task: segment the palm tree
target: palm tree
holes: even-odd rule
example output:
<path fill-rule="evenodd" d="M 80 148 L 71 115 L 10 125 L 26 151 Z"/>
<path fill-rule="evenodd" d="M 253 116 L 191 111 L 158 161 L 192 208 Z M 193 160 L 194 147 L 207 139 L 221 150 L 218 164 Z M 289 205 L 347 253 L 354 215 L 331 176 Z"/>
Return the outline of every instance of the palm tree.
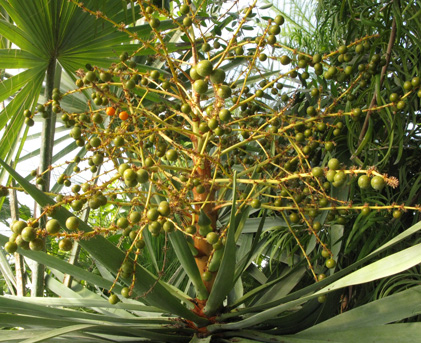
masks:
<path fill-rule="evenodd" d="M 305 44 L 300 51 L 277 38 L 284 17 L 257 19 L 256 2 L 245 8 L 233 8 L 220 16 L 220 3 L 195 3 L 189 6 L 103 2 L 38 2 L 36 7 L 12 0 L 0 2 L 16 26 L 2 22 L 5 38 L 21 43 L 21 67 L 40 61 L 40 52 L 16 38 L 24 26 L 35 35 L 30 41 L 51 42 L 38 34 L 53 24 L 56 49 L 50 50 L 62 74 L 59 90 L 53 92 L 51 59 L 45 59 L 43 73 L 13 98 L 11 108 L 32 108 L 29 119 L 41 115 L 52 118 L 55 114 L 34 109 L 45 74 L 47 94 L 40 103 L 53 106 L 70 132 L 68 154 L 81 145 L 76 157 L 67 162 L 51 191 L 37 188 L 6 163 L 19 157 L 1 156 L 0 164 L 45 211 L 36 221 L 14 224 L 12 240 L 0 235 L 7 252 L 15 250 L 49 268 L 44 279 L 47 291 L 60 297 L 0 297 L 3 326 L 25 330 L 6 330 L 0 341 L 103 341 L 208 342 L 327 341 L 350 342 L 372 335 L 374 341 L 417 340 L 419 329 L 418 316 L 419 283 L 419 243 L 406 240 L 421 228 L 417 203 L 420 176 L 414 173 L 419 132 L 415 130 L 419 92 L 419 79 L 397 65 L 413 62 L 421 47 L 415 40 L 418 25 L 407 29 L 405 38 L 391 46 L 398 12 L 410 22 L 420 5 L 410 3 L 404 11 L 392 4 L 372 9 L 372 3 L 364 3 L 387 34 L 357 35 L 327 42 L 321 32 L 318 50 Z M 41 235 L 64 254 L 77 242 L 82 248 L 86 264 L 79 266 L 39 250 Z M 334 4 L 317 17 L 324 31 L 328 24 L 342 33 L 332 15 Z M 30 14 L 42 10 L 50 24 L 41 29 L 29 23 Z M 363 20 L 364 8 L 359 8 L 359 17 L 347 6 L 339 18 Z M 250 39 L 250 23 L 267 21 L 260 33 Z M 409 81 L 403 91 L 395 86 L 392 74 Z M 396 174 L 393 164 L 405 154 L 407 161 Z M 81 209 L 91 209 L 90 220 L 82 219 Z M 64 273 L 73 276 L 74 281 L 62 284 Z M 69 27 L 85 32 L 91 34 L 74 36 Z M 314 52 L 327 48 L 333 52 L 322 56 Z M 386 48 L 384 63 L 378 53 L 380 48 Z M 398 116 L 403 107 L 411 113 L 406 117 Z M 140 12 L 145 24 L 135 27 Z M 403 188 L 393 191 L 398 176 Z M 66 78 L 76 81 L 76 89 L 71 88 Z M 281 64 L 289 68 L 285 74 L 277 69 Z M 130 18 L 133 26 L 118 24 Z M 13 284 L 10 270 L 3 275 Z M 384 103 L 372 104 L 373 95 Z M 384 90 L 375 87 L 375 82 L 386 85 Z M 265 70 L 269 58 L 274 68 Z M 376 46 L 364 44 L 375 38 Z M 92 175 L 83 174 L 83 169 L 91 169 Z M 80 186 L 76 177 L 87 179 Z"/>

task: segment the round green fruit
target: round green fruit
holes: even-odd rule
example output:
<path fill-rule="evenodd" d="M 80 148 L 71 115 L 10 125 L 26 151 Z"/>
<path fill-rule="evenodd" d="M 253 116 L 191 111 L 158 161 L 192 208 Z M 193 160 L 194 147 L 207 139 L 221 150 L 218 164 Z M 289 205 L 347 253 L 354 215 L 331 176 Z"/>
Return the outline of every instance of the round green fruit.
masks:
<path fill-rule="evenodd" d="M 185 17 L 183 20 L 183 25 L 186 27 L 190 27 L 193 23 L 193 21 L 191 17 Z"/>
<path fill-rule="evenodd" d="M 96 76 L 95 72 L 91 71 L 88 71 L 85 76 L 86 80 L 89 80 L 87 81 L 92 82 L 96 80 Z"/>
<path fill-rule="evenodd" d="M 294 212 L 290 214 L 289 218 L 292 223 L 298 223 L 300 219 L 299 218 L 298 214 Z"/>
<path fill-rule="evenodd" d="M 323 169 L 320 167 L 314 167 L 312 170 L 312 175 L 316 177 L 320 177 L 323 176 Z"/>
<path fill-rule="evenodd" d="M 66 225 L 65 223 L 67 229 L 73 231 L 77 230 L 79 227 L 79 221 L 77 217 L 73 216 L 67 218 L 66 223 Z"/>
<path fill-rule="evenodd" d="M 127 260 L 121 265 L 121 270 L 125 273 L 130 274 L 132 273 L 134 269 L 133 264 L 131 261 Z"/>
<path fill-rule="evenodd" d="M 325 295 L 319 295 L 317 299 L 319 303 L 325 303 L 327 299 L 327 296 Z"/>
<path fill-rule="evenodd" d="M 172 149 L 168 150 L 167 151 L 165 154 L 166 157 L 168 161 L 169 161 L 173 162 L 177 160 L 178 156 L 178 154 L 176 150 Z"/>
<path fill-rule="evenodd" d="M 137 182 L 141 183 L 141 184 L 145 183 L 149 180 L 149 176 L 148 172 L 144 169 L 139 169 L 136 173 Z M 145 161 L 146 163 L 146 160 Z"/>
<path fill-rule="evenodd" d="M 330 256 L 330 254 L 328 250 L 323 249 L 321 253 L 322 257 L 327 258 L 331 257 Z"/>
<path fill-rule="evenodd" d="M 11 228 L 12 232 L 17 233 L 15 234 L 20 234 L 25 227 L 27 227 L 27 223 L 23 221 L 15 221 L 17 222 L 13 223 Z"/>
<path fill-rule="evenodd" d="M 63 251 L 70 251 L 72 248 L 73 244 L 71 240 L 72 239 L 67 238 L 63 238 L 59 243 L 59 249 Z"/>
<path fill-rule="evenodd" d="M 127 218 L 125 217 L 121 217 L 117 220 L 116 224 L 118 228 L 123 229 L 127 228 L 129 226 L 129 222 Z"/>
<path fill-rule="evenodd" d="M 141 213 L 137 211 L 134 211 L 130 213 L 129 218 L 131 223 L 138 223 L 140 221 L 141 217 Z"/>
<path fill-rule="evenodd" d="M 196 66 L 196 70 L 199 75 L 203 77 L 210 76 L 213 70 L 213 68 L 212 63 L 208 60 L 201 60 Z"/>
<path fill-rule="evenodd" d="M 22 230 L 21 235 L 22 239 L 27 242 L 33 241 L 36 237 L 36 231 L 33 227 L 27 226 Z"/>
<path fill-rule="evenodd" d="M 370 183 L 372 188 L 378 191 L 381 191 L 385 185 L 385 180 L 380 176 L 375 176 L 371 179 L 371 183 Z"/>
<path fill-rule="evenodd" d="M 129 298 L 130 296 L 130 291 L 128 287 L 123 287 L 121 291 L 121 295 L 125 298 Z"/>
<path fill-rule="evenodd" d="M 203 194 L 205 191 L 206 190 L 204 186 L 200 184 L 201 185 L 196 186 L 196 188 L 195 188 L 197 193 L 199 194 Z"/>
<path fill-rule="evenodd" d="M 61 227 L 59 223 L 56 219 L 50 219 L 46 224 L 46 231 L 50 234 L 54 234 L 60 231 Z"/>
<path fill-rule="evenodd" d="M 208 271 L 204 271 L 206 272 L 203 272 L 201 276 L 203 281 L 207 282 L 212 280 L 212 273 Z"/>
<path fill-rule="evenodd" d="M 18 245 L 14 242 L 7 242 L 4 246 L 6 252 L 12 254 L 17 251 Z"/>
<path fill-rule="evenodd" d="M 169 203 L 166 201 L 161 201 L 158 207 L 158 212 L 163 216 L 168 216 L 170 213 L 171 212 Z"/>
<path fill-rule="evenodd" d="M 250 204 L 251 207 L 255 209 L 259 209 L 261 207 L 261 203 L 259 199 L 253 199 Z"/>
<path fill-rule="evenodd" d="M 219 238 L 219 235 L 215 232 L 211 231 L 213 232 L 209 232 L 206 236 L 206 241 L 210 244 L 212 245 L 218 242 Z"/>
<path fill-rule="evenodd" d="M 396 93 L 391 93 L 389 96 L 389 100 L 392 102 L 397 102 L 399 99 L 399 95 Z"/>
<path fill-rule="evenodd" d="M 336 261 L 334 259 L 330 258 L 331 259 L 327 259 L 325 263 L 326 267 L 330 269 L 334 268 L 336 265 Z"/>
<path fill-rule="evenodd" d="M 214 69 L 210 75 L 210 79 L 212 83 L 217 84 L 223 83 L 225 79 L 226 75 L 224 70 L 222 69 Z"/>
<path fill-rule="evenodd" d="M 152 235 L 156 236 L 157 234 L 158 236 L 161 231 L 162 225 L 157 221 L 152 221 L 148 226 L 148 230 L 150 231 Z"/>
<path fill-rule="evenodd" d="M 197 73 L 196 67 L 192 67 L 190 70 L 189 74 L 190 76 L 194 81 L 202 79 L 202 76 Z"/>
<path fill-rule="evenodd" d="M 119 299 L 117 295 L 113 294 L 111 295 L 110 295 L 108 300 L 110 304 L 114 305 L 118 303 L 119 301 Z"/>
<path fill-rule="evenodd" d="M 362 189 L 367 189 L 370 185 L 370 180 L 368 176 L 366 175 L 361 175 L 358 179 L 358 186 Z"/>
<path fill-rule="evenodd" d="M 328 165 L 329 169 L 334 170 L 338 170 L 340 166 L 340 163 L 338 159 L 334 158 L 333 158 L 329 160 Z"/>
<path fill-rule="evenodd" d="M 164 231 L 167 233 L 173 232 L 175 228 L 174 224 L 173 223 L 169 221 L 165 221 L 162 227 L 163 227 Z"/>
<path fill-rule="evenodd" d="M 137 173 L 131 168 L 129 168 L 125 170 L 123 174 L 123 177 L 125 181 L 131 181 L 136 180 L 137 176 Z"/>
<path fill-rule="evenodd" d="M 157 18 L 151 18 L 149 22 L 150 26 L 155 29 L 159 28 L 160 24 L 160 20 Z"/>
<path fill-rule="evenodd" d="M 398 219 L 402 216 L 402 212 L 399 210 L 394 210 L 393 213 L 393 218 Z"/>
<path fill-rule="evenodd" d="M 283 55 L 280 60 L 282 65 L 288 65 L 291 61 L 290 57 L 286 55 Z"/>
<path fill-rule="evenodd" d="M 203 94 L 207 92 L 208 88 L 208 83 L 204 80 L 198 80 L 194 82 L 193 86 L 193 90 L 199 94 Z"/>
<path fill-rule="evenodd" d="M 228 98 L 232 95 L 232 91 L 230 87 L 226 85 L 222 85 L 218 88 L 217 93 L 217 94 L 220 98 L 224 99 Z"/>
<path fill-rule="evenodd" d="M 41 251 L 43 250 L 45 245 L 43 240 L 41 238 L 37 238 L 29 242 L 29 249 L 33 251 Z"/>
<path fill-rule="evenodd" d="M 158 219 L 159 215 L 159 213 L 157 209 L 156 208 L 152 208 L 147 211 L 147 217 L 150 221 L 154 221 Z"/>
<path fill-rule="evenodd" d="M 284 22 L 285 20 L 283 16 L 281 15 L 277 15 L 274 19 L 274 21 L 276 24 L 281 26 Z"/>

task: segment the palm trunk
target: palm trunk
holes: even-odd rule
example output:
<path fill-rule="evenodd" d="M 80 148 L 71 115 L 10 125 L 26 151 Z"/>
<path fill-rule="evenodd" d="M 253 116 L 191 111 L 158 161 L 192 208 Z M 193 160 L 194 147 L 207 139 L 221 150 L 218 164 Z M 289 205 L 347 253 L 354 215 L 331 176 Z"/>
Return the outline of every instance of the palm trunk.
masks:
<path fill-rule="evenodd" d="M 51 104 L 47 109 L 48 117 L 44 120 L 41 136 L 42 139 L 40 153 L 40 173 L 41 171 L 44 183 L 40 187 L 42 191 L 47 192 L 49 191 L 50 179 L 50 173 L 48 170 L 52 163 L 52 157 L 54 142 L 54 138 L 56 118 L 56 114 L 51 109 Z M 54 86 L 60 84 L 61 69 L 57 65 L 55 57 L 52 57 L 47 69 L 45 95 L 47 99 L 51 99 Z M 32 266 L 32 279 L 31 296 L 42 296 L 44 289 L 44 265 L 35 262 Z M 43 216 L 40 221 L 40 226 L 44 228 L 46 221 L 45 215 Z"/>

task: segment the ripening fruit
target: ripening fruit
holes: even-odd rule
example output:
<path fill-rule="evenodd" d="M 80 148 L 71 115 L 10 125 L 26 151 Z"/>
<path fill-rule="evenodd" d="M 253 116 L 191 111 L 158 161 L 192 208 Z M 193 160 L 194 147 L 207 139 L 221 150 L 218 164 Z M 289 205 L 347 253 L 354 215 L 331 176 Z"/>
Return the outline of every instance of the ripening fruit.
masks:
<path fill-rule="evenodd" d="M 123 121 L 127 120 L 129 118 L 129 114 L 125 111 L 123 111 L 119 113 L 119 118 Z"/>
<path fill-rule="evenodd" d="M 202 79 L 202 75 L 201 77 L 197 72 L 196 67 L 192 67 L 189 72 L 190 77 L 195 81 L 201 79 Z"/>
<path fill-rule="evenodd" d="M 116 111 L 115 112 L 115 108 L 111 107 L 107 107 L 106 112 L 107 115 L 110 116 L 114 116 Z"/>
<path fill-rule="evenodd" d="M 95 72 L 91 71 L 88 71 L 85 76 L 85 79 L 89 81 L 90 82 L 92 82 L 96 80 L 96 76 Z"/>
<path fill-rule="evenodd" d="M 371 180 L 371 184 L 372 188 L 376 190 L 381 191 L 385 185 L 385 180 L 380 176 L 374 176 Z"/>
<path fill-rule="evenodd" d="M 138 223 L 140 221 L 141 217 L 141 213 L 137 211 L 134 211 L 130 213 L 129 218 L 130 222 L 133 223 Z"/>
<path fill-rule="evenodd" d="M 99 76 L 101 80 L 101 81 L 106 82 L 111 81 L 112 77 L 112 74 L 108 72 L 101 72 Z"/>
<path fill-rule="evenodd" d="M 321 253 L 322 257 L 327 258 L 331 257 L 330 256 L 330 254 L 328 250 L 323 249 Z"/>
<path fill-rule="evenodd" d="M 396 107 L 400 110 L 404 109 L 406 105 L 406 102 L 403 100 L 399 101 L 398 100 L 398 104 L 397 102 Z"/>
<path fill-rule="evenodd" d="M 123 172 L 123 176 L 124 180 L 129 182 L 137 179 L 137 174 L 132 168 L 128 168 Z"/>

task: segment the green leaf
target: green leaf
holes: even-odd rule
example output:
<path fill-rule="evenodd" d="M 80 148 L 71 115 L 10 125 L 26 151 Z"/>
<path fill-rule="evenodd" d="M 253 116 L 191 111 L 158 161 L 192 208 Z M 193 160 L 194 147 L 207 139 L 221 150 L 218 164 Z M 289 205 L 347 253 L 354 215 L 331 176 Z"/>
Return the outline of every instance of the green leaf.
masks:
<path fill-rule="evenodd" d="M 196 290 L 197 296 L 199 299 L 204 300 L 208 298 L 208 292 L 201 278 L 200 273 L 190 249 L 188 245 L 185 237 L 182 233 L 177 230 L 169 235 L 170 242 L 174 249 L 178 259 L 192 282 Z"/>
<path fill-rule="evenodd" d="M 399 321 L 419 314 L 421 313 L 421 307 L 413 308 L 413 303 L 421 303 L 421 285 L 369 303 L 346 312 L 332 318 L 314 326 L 298 334 L 304 336 L 309 336 L 313 334 L 337 331 L 341 331 L 352 328 L 360 328 L 386 324 Z"/>
<path fill-rule="evenodd" d="M 51 338 L 63 335 L 68 333 L 71 332 L 79 331 L 85 329 L 93 327 L 95 325 L 87 324 L 76 324 L 78 325 L 65 326 L 67 327 L 52 330 L 48 331 L 45 333 L 37 334 L 36 337 L 30 338 L 23 341 L 21 342 L 24 343 L 32 343 L 41 342 Z"/>
<path fill-rule="evenodd" d="M 163 285 L 162 281 L 156 282 L 156 276 L 153 275 L 142 266 L 137 265 L 136 270 L 136 282 L 134 288 L 135 293 L 142 295 L 147 293 L 146 299 L 151 305 L 156 306 L 199 323 L 206 323 L 206 320 L 197 316 L 191 312 Z M 82 240 L 78 242 L 84 248 L 96 259 L 114 273 L 119 269 L 125 257 L 124 253 L 103 237 L 101 236 L 96 236 L 88 240 Z M 13 169 L 0 159 L 0 163 L 31 196 L 42 207 L 55 204 L 53 200 L 33 185 L 29 183 Z M 74 215 L 62 207 L 55 210 L 54 218 L 58 220 L 63 228 L 65 224 L 68 217 Z M 88 232 L 93 230 L 85 223 L 80 221 L 79 230 Z"/>
<path fill-rule="evenodd" d="M 235 255 L 236 247 L 235 238 L 236 224 L 235 226 L 236 218 L 235 214 L 236 212 L 236 200 L 237 184 L 236 180 L 238 174 L 234 171 L 233 180 L 233 193 L 231 215 L 230 222 L 227 230 L 226 241 L 220 267 L 217 274 L 210 294 L 204 310 L 207 316 L 212 316 L 222 304 L 224 300 L 233 287 L 234 277 L 234 272 L 236 261 Z"/>

